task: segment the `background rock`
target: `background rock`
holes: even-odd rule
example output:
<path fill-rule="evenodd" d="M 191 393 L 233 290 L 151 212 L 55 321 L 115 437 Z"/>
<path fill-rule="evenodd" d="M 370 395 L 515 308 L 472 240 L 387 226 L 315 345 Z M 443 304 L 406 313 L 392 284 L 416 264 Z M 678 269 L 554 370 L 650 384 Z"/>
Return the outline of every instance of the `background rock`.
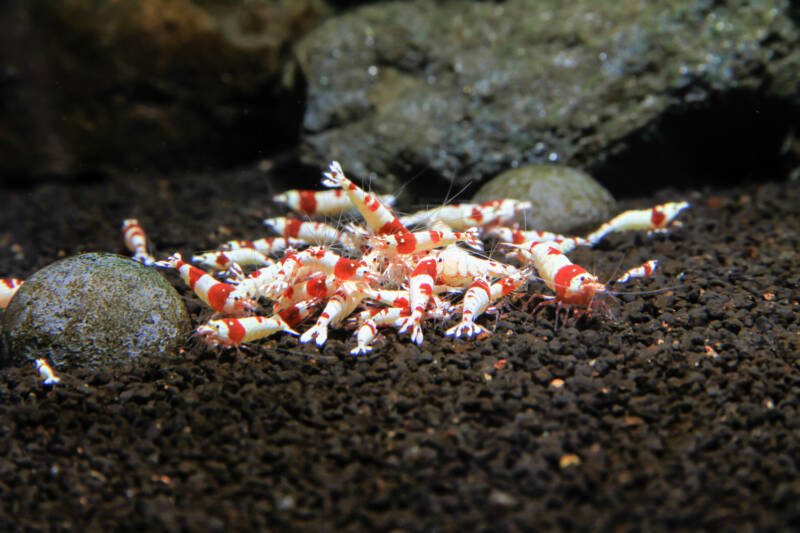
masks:
<path fill-rule="evenodd" d="M 494 178 L 482 186 L 472 200 L 478 202 L 506 198 L 513 198 L 532 202 L 534 208 L 520 220 L 523 228 L 567 234 L 586 229 L 590 230 L 611 218 L 614 213 L 615 202 L 610 193 L 589 175 L 577 169 L 558 165 L 543 164 L 527 166 L 509 170 Z"/>
<path fill-rule="evenodd" d="M 58 174 L 66 175 L 112 169 L 193 168 L 236 164 L 259 157 L 262 151 L 296 143 L 303 91 L 291 69 L 284 69 L 291 42 L 310 28 L 328 11 L 322 0 L 259 0 L 241 3 L 222 0 L 8 0 L 0 16 L 0 175 Z"/>
<path fill-rule="evenodd" d="M 593 174 L 606 184 L 621 188 L 676 181 L 690 183 L 697 177 L 727 179 L 733 168 L 742 176 L 742 157 L 763 175 L 765 160 L 774 161 L 799 114 L 800 64 L 796 14 L 785 0 L 710 2 L 703 0 L 672 0 L 665 2 L 580 0 L 576 2 L 510 0 L 506 2 L 395 2 L 363 7 L 327 21 L 304 39 L 297 54 L 308 81 L 308 100 L 304 123 L 303 160 L 318 167 L 335 158 L 356 177 L 389 177 L 379 188 L 396 189 L 402 179 L 423 171 L 460 184 L 473 183 L 517 165 L 554 161 L 605 172 Z M 637 177 L 620 182 L 620 167 Z M 649 180 L 639 179 L 645 170 Z"/>
<path fill-rule="evenodd" d="M 60 260 L 34 273 L 17 292 L 2 316 L 3 345 L 2 362 L 8 365 L 47 356 L 57 367 L 88 366 L 103 366 L 129 362 L 144 353 L 155 354 L 175 351 L 184 344 L 191 329 L 188 313 L 178 293 L 155 269 L 146 267 L 130 259 L 107 253 L 89 253 Z"/>

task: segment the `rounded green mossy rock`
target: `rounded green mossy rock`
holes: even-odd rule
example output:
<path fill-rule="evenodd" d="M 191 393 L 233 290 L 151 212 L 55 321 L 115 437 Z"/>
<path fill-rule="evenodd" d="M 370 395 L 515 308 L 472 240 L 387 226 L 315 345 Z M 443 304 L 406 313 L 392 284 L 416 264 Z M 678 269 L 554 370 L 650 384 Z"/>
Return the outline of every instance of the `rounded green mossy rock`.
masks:
<path fill-rule="evenodd" d="M 143 354 L 172 353 L 183 345 L 191 330 L 189 315 L 178 293 L 157 271 L 125 257 L 108 253 L 87 253 L 58 261 L 36 272 L 23 284 L 2 315 L 2 364 L 25 363 L 41 357 L 47 358 L 58 368 L 113 365 L 131 361 Z"/>
<path fill-rule="evenodd" d="M 610 192 L 585 172 L 566 166 L 551 164 L 536 164 L 509 170 L 500 174 L 482 186 L 476 194 L 473 201 L 478 202 L 507 198 L 530 201 L 534 208 L 519 220 L 523 228 L 561 233 L 567 233 L 591 229 L 609 219 L 614 211 L 615 202 Z"/>

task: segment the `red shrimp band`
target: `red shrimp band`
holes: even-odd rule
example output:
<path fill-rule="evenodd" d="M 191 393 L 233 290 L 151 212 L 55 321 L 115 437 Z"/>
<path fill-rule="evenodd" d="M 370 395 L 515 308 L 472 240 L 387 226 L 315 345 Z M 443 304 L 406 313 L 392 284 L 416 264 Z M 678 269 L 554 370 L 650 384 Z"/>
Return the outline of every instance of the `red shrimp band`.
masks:
<path fill-rule="evenodd" d="M 299 200 L 299 206 L 298 210 L 306 214 L 312 214 L 316 213 L 317 206 L 316 191 L 310 190 L 298 190 Z"/>
<path fill-rule="evenodd" d="M 586 270 L 578 265 L 571 264 L 560 268 L 554 277 L 555 290 L 558 298 L 568 303 L 573 303 L 566 300 L 566 294 L 573 278 L 581 274 L 587 273 Z"/>
<path fill-rule="evenodd" d="M 658 228 L 662 227 L 666 219 L 666 215 L 656 207 L 652 208 L 651 221 L 655 228 Z"/>
<path fill-rule="evenodd" d="M 349 280 L 355 275 L 357 264 L 355 261 L 344 258 L 340 258 L 336 263 L 334 267 L 334 276 L 342 280 Z"/>
<path fill-rule="evenodd" d="M 210 306 L 217 311 L 222 311 L 224 308 L 230 293 L 234 290 L 233 286 L 222 283 L 217 283 L 208 290 L 208 301 Z"/>
<path fill-rule="evenodd" d="M 395 217 L 392 221 L 388 222 L 379 228 L 376 234 L 382 235 L 402 233 L 409 233 L 406 227 Z"/>
<path fill-rule="evenodd" d="M 241 343 L 244 338 L 246 334 L 245 328 L 242 325 L 239 320 L 233 319 L 225 319 L 224 322 L 228 329 L 228 339 L 232 342 L 236 344 Z"/>

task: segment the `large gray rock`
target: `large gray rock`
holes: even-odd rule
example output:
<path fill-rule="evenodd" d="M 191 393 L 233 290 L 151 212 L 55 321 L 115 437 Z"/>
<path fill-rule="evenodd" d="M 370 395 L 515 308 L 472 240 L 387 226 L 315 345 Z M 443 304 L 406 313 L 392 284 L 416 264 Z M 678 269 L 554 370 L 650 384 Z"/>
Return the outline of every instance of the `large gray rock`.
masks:
<path fill-rule="evenodd" d="M 25 362 L 41 357 L 47 357 L 58 367 L 110 365 L 128 362 L 145 353 L 153 354 L 174 352 L 184 344 L 191 330 L 188 313 L 178 293 L 157 271 L 124 257 L 107 253 L 89 253 L 60 260 L 33 274 L 23 285 L 11 301 L 2 316 L 3 351 L 0 361 L 4 364 Z"/>
<path fill-rule="evenodd" d="M 308 80 L 303 160 L 322 167 L 335 158 L 355 177 L 388 178 L 376 187 L 396 190 L 401 179 L 428 169 L 458 184 L 476 183 L 513 166 L 555 161 L 590 169 L 673 110 L 710 102 L 714 95 L 737 91 L 799 104 L 800 54 L 798 31 L 787 0 L 731 0 L 723 3 L 704 0 L 579 0 L 573 1 L 441 2 L 395 2 L 366 6 L 327 21 L 303 39 L 297 55 Z"/>
<path fill-rule="evenodd" d="M 329 11 L 323 0 L 250 0 L 5 0 L 0 13 L 0 107 L 0 174 L 63 174 L 100 170 L 204 167 L 208 164 L 226 165 L 256 158 L 269 143 L 285 143 L 294 133 L 301 116 L 300 94 L 285 50 Z"/>
<path fill-rule="evenodd" d="M 476 202 L 507 198 L 531 201 L 533 208 L 519 222 L 528 229 L 561 233 L 569 233 L 592 228 L 610 219 L 614 211 L 615 202 L 611 194 L 589 175 L 577 169 L 559 165 L 542 164 L 527 166 L 509 170 L 494 178 L 482 186 L 473 199 Z"/>

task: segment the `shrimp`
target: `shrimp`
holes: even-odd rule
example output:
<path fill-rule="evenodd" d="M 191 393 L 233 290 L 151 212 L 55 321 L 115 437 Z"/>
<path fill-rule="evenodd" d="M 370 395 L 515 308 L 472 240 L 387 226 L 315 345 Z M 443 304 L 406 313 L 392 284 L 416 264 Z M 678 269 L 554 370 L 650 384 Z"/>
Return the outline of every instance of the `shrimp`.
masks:
<path fill-rule="evenodd" d="M 457 246 L 451 245 L 443 250 L 435 252 L 437 259 L 437 273 L 436 280 L 438 284 L 456 287 L 468 287 L 477 277 L 503 277 L 517 273 L 517 268 L 511 265 L 475 256 Z"/>
<path fill-rule="evenodd" d="M 518 244 L 530 241 L 537 241 L 535 242 L 567 240 L 573 238 L 546 231 L 525 230 L 515 229 L 507 227 L 499 226 L 489 229 L 484 233 L 488 236 L 496 237 L 500 242 Z M 578 244 L 583 244 L 583 239 L 579 238 L 574 238 Z"/>
<path fill-rule="evenodd" d="M 254 249 L 248 248 L 241 248 L 236 250 L 214 251 L 199 254 L 192 257 L 191 261 L 204 267 L 221 270 L 229 268 L 231 264 L 235 263 L 244 266 L 259 266 L 257 267 L 269 266 L 275 262 L 268 258 L 262 253 Z"/>
<path fill-rule="evenodd" d="M 134 254 L 133 259 L 149 266 L 153 265 L 156 260 L 147 250 L 147 239 L 144 231 L 137 219 L 125 219 L 122 226 L 123 236 L 126 247 Z"/>
<path fill-rule="evenodd" d="M 279 262 L 270 267 L 266 267 L 267 271 L 257 277 L 259 280 L 263 279 L 263 282 L 259 281 L 254 281 L 246 284 L 246 289 L 255 290 L 258 294 L 270 299 L 274 299 L 284 292 L 298 276 L 298 272 L 303 266 L 301 262 L 298 258 L 298 252 L 290 249 Z M 240 287 L 245 283 L 240 281 L 239 285 Z"/>
<path fill-rule="evenodd" d="M 364 287 L 362 289 L 367 297 L 371 300 L 393 307 L 409 307 L 409 291 L 404 289 L 395 290 L 391 289 L 373 289 L 369 287 Z"/>
<path fill-rule="evenodd" d="M 298 239 L 278 237 L 268 237 L 254 240 L 233 240 L 222 244 L 219 248 L 223 250 L 253 249 L 265 255 L 277 254 L 284 251 L 289 248 L 304 248 L 308 243 L 302 240 Z"/>
<path fill-rule="evenodd" d="M 277 233 L 281 234 L 286 239 L 296 239 L 308 243 L 319 244 L 323 244 L 343 241 L 343 234 L 338 230 L 332 226 L 321 222 L 308 222 L 286 217 L 276 217 L 263 220 L 264 224 L 271 228 Z"/>
<path fill-rule="evenodd" d="M 649 260 L 641 265 L 633 268 L 625 272 L 624 274 L 614 281 L 614 283 L 626 283 L 632 279 L 637 278 L 649 277 L 656 269 L 658 264 L 658 260 Z"/>
<path fill-rule="evenodd" d="M 306 280 L 295 284 L 287 288 L 276 301 L 274 305 L 274 310 L 278 311 L 299 301 L 311 298 L 317 298 L 322 299 L 327 298 L 334 293 L 341 283 L 339 279 L 332 275 L 327 275 L 324 273 L 315 273 Z"/>
<path fill-rule="evenodd" d="M 460 323 L 446 331 L 445 335 L 458 338 L 464 335 L 469 338 L 482 334 L 489 334 L 489 331 L 484 327 L 475 323 L 474 318 L 482 314 L 488 306 L 491 300 L 491 293 L 489 284 L 485 278 L 477 278 L 467 290 L 462 305 L 462 318 Z"/>
<path fill-rule="evenodd" d="M 297 325 L 309 316 L 311 315 L 313 309 L 320 303 L 320 299 L 316 298 L 312 298 L 300 301 L 277 312 L 277 315 L 281 317 L 288 325 L 292 327 Z"/>
<path fill-rule="evenodd" d="M 316 191 L 312 190 L 288 190 L 283 193 L 273 197 L 273 201 L 284 204 L 294 211 L 308 216 L 319 215 L 337 215 L 354 209 L 353 203 L 342 189 Z M 396 199 L 393 195 L 384 195 L 379 197 L 380 201 L 387 205 L 393 205 Z"/>
<path fill-rule="evenodd" d="M 0 280 L 0 309 L 5 309 L 24 281 L 14 278 L 4 278 Z"/>
<path fill-rule="evenodd" d="M 666 233 L 667 228 L 682 211 L 691 205 L 686 201 L 681 202 L 672 202 L 658 205 L 648 209 L 638 210 L 631 210 L 624 212 L 602 225 L 585 239 L 590 245 L 594 245 L 610 233 L 632 230 L 646 230 L 650 233 Z"/>
<path fill-rule="evenodd" d="M 227 318 L 212 320 L 197 328 L 196 334 L 204 336 L 207 342 L 214 346 L 223 346 L 228 347 L 237 346 L 245 342 L 249 342 L 270 336 L 280 331 L 284 331 L 293 335 L 300 335 L 294 330 L 278 315 L 272 317 L 252 316 L 240 318 Z"/>
<path fill-rule="evenodd" d="M 377 248 L 379 252 L 387 255 L 419 253 L 458 242 L 465 242 L 470 247 L 479 251 L 483 251 L 483 244 L 480 239 L 477 228 L 473 228 L 465 232 L 439 231 L 432 230 L 410 233 L 401 233 L 385 236 L 372 237 L 369 241 L 371 246 Z"/>
<path fill-rule="evenodd" d="M 380 235 L 403 233 L 408 233 L 407 229 L 387 206 L 380 201 L 378 197 L 366 192 L 351 181 L 345 176 L 341 166 L 336 160 L 329 165 L 329 171 L 324 173 L 323 186 L 341 188 L 347 195 L 353 204 L 365 220 L 368 226 L 375 234 Z"/>
<path fill-rule="evenodd" d="M 558 307 L 556 313 L 556 322 L 558 318 L 558 311 L 565 306 L 572 306 L 583 307 L 588 311 L 593 304 L 605 304 L 595 300 L 595 295 L 607 293 L 606 287 L 593 275 L 578 265 L 574 264 L 551 241 L 531 244 L 525 251 L 530 257 L 539 275 L 549 289 L 554 291 L 556 295 L 539 304 L 534 311 L 543 305 L 555 303 Z"/>
<path fill-rule="evenodd" d="M 424 312 L 431 299 L 437 270 L 437 260 L 434 256 L 421 259 L 410 276 L 409 298 L 410 316 L 398 319 L 395 325 L 399 327 L 399 333 L 404 333 L 411 328 L 411 338 L 414 343 L 421 345 L 423 341 L 423 334 L 420 325 Z"/>
<path fill-rule="evenodd" d="M 478 278 L 467 291 L 462 306 L 462 318 L 460 323 L 446 331 L 446 335 L 458 338 L 465 334 L 468 338 L 482 334 L 488 334 L 488 330 L 474 322 L 479 316 L 485 312 L 490 304 L 509 294 L 524 284 L 532 270 L 528 268 L 519 271 L 515 274 L 506 277 L 490 285 L 485 278 Z"/>
<path fill-rule="evenodd" d="M 344 281 L 353 280 L 362 280 L 370 282 L 377 282 L 378 275 L 370 269 L 367 263 L 363 261 L 357 261 L 342 257 L 322 247 L 313 247 L 296 254 L 296 259 L 302 266 L 312 266 L 334 276 L 340 280 Z"/>
<path fill-rule="evenodd" d="M 357 340 L 357 346 L 350 351 L 350 355 L 361 355 L 373 351 L 370 345 L 375 338 L 379 327 L 384 327 L 391 326 L 404 317 L 409 316 L 411 311 L 408 307 L 387 307 L 389 308 L 367 310 L 363 313 L 367 314 L 359 320 L 360 325 L 355 335 Z M 449 305 L 434 306 L 434 307 L 425 311 L 423 315 L 423 319 L 446 319 L 449 315 Z"/>
<path fill-rule="evenodd" d="M 323 346 L 327 340 L 328 330 L 328 325 L 336 325 L 340 322 L 347 316 L 352 313 L 365 296 L 356 283 L 350 282 L 344 282 L 341 286 L 334 294 L 328 302 L 314 326 L 302 334 L 299 340 L 302 343 L 307 343 L 314 339 L 317 346 Z"/>
<path fill-rule="evenodd" d="M 422 224 L 429 224 L 434 221 L 441 221 L 455 230 L 464 230 L 472 226 L 483 227 L 506 224 L 512 222 L 516 215 L 532 208 L 532 202 L 510 199 L 494 200 L 478 204 L 470 203 L 449 205 L 417 212 L 401 218 L 401 222 L 407 226 Z"/>
<path fill-rule="evenodd" d="M 297 281 L 301 280 L 314 273 L 322 273 L 334 276 L 338 281 L 355 280 L 364 280 L 372 282 L 377 279 L 377 275 L 362 261 L 357 262 L 350 259 L 341 257 L 336 254 L 321 247 L 315 247 L 299 252 L 290 252 L 278 263 L 279 269 L 275 272 L 269 272 L 272 277 L 256 287 L 259 295 L 272 299 L 277 299 Z"/>
<path fill-rule="evenodd" d="M 410 291 L 407 289 L 401 289 L 397 290 L 387 289 L 376 290 L 364 285 L 361 290 L 363 291 L 368 299 L 393 307 L 409 307 L 410 303 Z M 450 303 L 437 296 L 443 292 L 452 292 L 452 288 L 440 285 L 434 285 L 431 297 L 431 303 L 433 307 L 445 311 L 450 311 Z"/>
<path fill-rule="evenodd" d="M 321 246 L 317 246 L 300 252 L 294 252 L 283 259 L 280 264 L 284 265 L 276 275 L 274 280 L 266 286 L 263 295 L 273 299 L 284 292 L 298 277 L 297 273 L 299 268 L 318 271 L 333 275 L 340 281 L 346 281 L 350 280 L 374 282 L 378 280 L 378 275 L 372 271 L 364 261 L 356 261 L 342 257 Z"/>
<path fill-rule="evenodd" d="M 267 296 L 267 292 L 263 288 L 275 280 L 282 270 L 284 266 L 282 262 L 280 262 L 255 270 L 245 277 L 240 267 L 234 263 L 229 267 L 227 272 L 229 275 L 228 283 L 235 287 L 234 296 L 245 298 L 256 299 L 261 296 Z"/>
<path fill-rule="evenodd" d="M 372 351 L 371 343 L 377 334 L 377 328 L 381 326 L 392 326 L 399 318 L 410 315 L 410 309 L 407 307 L 390 307 L 377 310 L 372 310 L 375 312 L 361 324 L 356 333 L 357 342 L 357 346 L 350 351 L 350 355 L 360 355 L 368 353 Z"/>
<path fill-rule="evenodd" d="M 40 359 L 36 359 L 35 364 L 36 368 L 40 374 L 44 378 L 43 385 L 48 386 L 55 385 L 61 381 L 60 377 L 56 376 L 54 372 L 45 359 L 41 358 Z"/>
<path fill-rule="evenodd" d="M 551 241 L 549 240 L 544 241 L 536 240 L 527 241 L 519 245 L 513 245 L 510 243 L 500 243 L 501 246 L 516 248 L 517 252 L 508 254 L 511 257 L 517 257 L 521 256 L 526 259 L 531 260 L 532 258 L 530 252 L 531 248 L 543 242 L 547 242 L 552 247 L 558 250 L 562 253 L 568 253 L 573 250 L 579 245 L 582 244 L 582 239 L 575 237 L 566 237 L 568 238 L 559 239 Z"/>
<path fill-rule="evenodd" d="M 182 279 L 186 282 L 199 298 L 218 313 L 239 314 L 246 310 L 251 310 L 255 308 L 255 303 L 251 299 L 242 297 L 238 293 L 234 293 L 235 289 L 233 285 L 218 281 L 204 271 L 183 261 L 180 253 L 176 253 L 165 260 L 156 262 L 156 266 L 171 268 L 177 270 Z"/>

